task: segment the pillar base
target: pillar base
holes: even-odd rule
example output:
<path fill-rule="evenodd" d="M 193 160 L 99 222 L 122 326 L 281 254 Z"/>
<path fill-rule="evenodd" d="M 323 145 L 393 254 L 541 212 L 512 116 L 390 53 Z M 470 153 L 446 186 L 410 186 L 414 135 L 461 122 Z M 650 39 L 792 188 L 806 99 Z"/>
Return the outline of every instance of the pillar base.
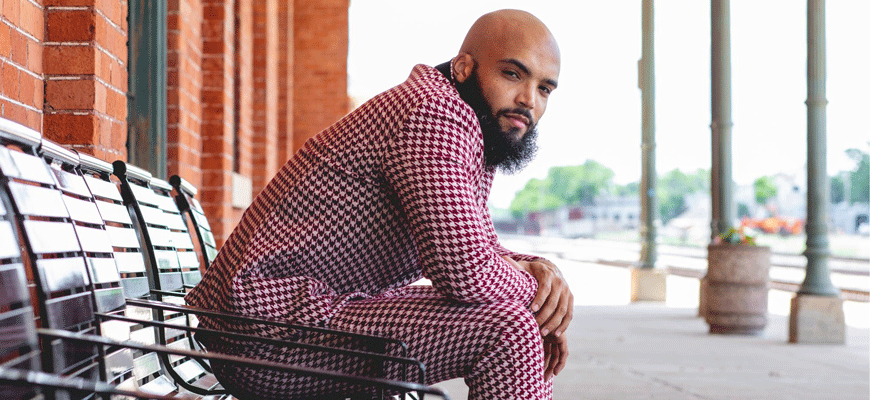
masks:
<path fill-rule="evenodd" d="M 659 269 L 653 269 L 631 268 L 631 302 L 646 301 L 664 302 L 666 299 L 666 281 L 667 273 Z"/>
<path fill-rule="evenodd" d="M 707 308 L 706 295 L 707 289 L 709 285 L 707 276 L 706 275 L 699 280 L 699 298 L 698 317 L 706 318 L 708 309 Z"/>
<path fill-rule="evenodd" d="M 789 330 L 789 343 L 821 344 L 845 344 L 846 337 L 845 333 L 846 329 L 843 307 L 843 299 L 839 297 L 821 296 L 798 294 L 791 299 L 791 306 Z"/>

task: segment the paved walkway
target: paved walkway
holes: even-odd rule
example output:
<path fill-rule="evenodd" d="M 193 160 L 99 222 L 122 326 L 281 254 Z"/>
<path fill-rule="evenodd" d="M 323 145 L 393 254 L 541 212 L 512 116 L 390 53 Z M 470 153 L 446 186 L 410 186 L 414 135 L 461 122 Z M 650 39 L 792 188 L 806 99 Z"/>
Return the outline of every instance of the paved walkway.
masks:
<path fill-rule="evenodd" d="M 554 381 L 554 399 L 789 399 L 870 399 L 870 355 L 868 351 L 868 303 L 847 302 L 845 308 L 848 328 L 846 345 L 797 345 L 788 343 L 788 303 L 792 293 L 771 290 L 769 323 L 763 334 L 756 336 L 709 335 L 704 321 L 697 316 L 698 280 L 676 276 L 668 276 L 668 298 L 666 303 L 629 304 L 629 271 L 624 268 L 550 258 L 563 270 L 576 296 L 574 318 L 568 333 L 570 340 L 570 359 L 567 367 Z M 467 399 L 467 389 L 460 379 L 436 385 L 448 391 L 454 400 Z"/>

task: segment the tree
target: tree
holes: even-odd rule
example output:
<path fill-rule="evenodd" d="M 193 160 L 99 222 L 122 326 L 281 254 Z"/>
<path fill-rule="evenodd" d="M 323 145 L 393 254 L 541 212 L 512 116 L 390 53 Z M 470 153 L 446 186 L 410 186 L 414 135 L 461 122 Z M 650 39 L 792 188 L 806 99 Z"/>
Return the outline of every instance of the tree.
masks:
<path fill-rule="evenodd" d="M 845 184 L 844 179 L 838 176 L 831 176 L 830 179 L 830 200 L 831 204 L 838 204 L 844 202 L 846 194 L 845 191 Z"/>
<path fill-rule="evenodd" d="M 756 202 L 761 205 L 766 205 L 769 200 L 777 195 L 777 189 L 773 182 L 772 178 L 768 176 L 762 176 L 754 181 L 753 185 L 754 189 Z"/>
<path fill-rule="evenodd" d="M 850 203 L 865 203 L 870 202 L 870 155 L 869 153 L 853 148 L 846 151 L 847 155 L 856 162 L 856 167 L 850 175 Z"/>
<path fill-rule="evenodd" d="M 675 169 L 658 178 L 658 207 L 659 215 L 663 224 L 686 211 L 688 208 L 685 198 L 689 194 L 701 191 L 709 191 L 709 171 L 701 169 L 692 174 L 687 174 L 677 169 Z"/>
<path fill-rule="evenodd" d="M 520 218 L 529 212 L 555 209 L 564 204 L 563 202 L 551 193 L 544 180 L 536 179 L 531 179 L 521 191 L 519 191 L 511 203 L 509 208 L 512 215 L 516 218 Z"/>
<path fill-rule="evenodd" d="M 548 210 L 552 210 L 565 205 L 584 204 L 591 204 L 598 195 L 611 191 L 613 174 L 612 170 L 593 160 L 588 160 L 583 165 L 575 166 L 562 166 L 550 168 L 545 179 L 531 179 L 522 190 L 518 192 L 511 204 L 510 209 L 513 216 L 519 218 L 529 212 Z"/>
<path fill-rule="evenodd" d="M 547 179 L 552 193 L 565 204 L 591 204 L 596 197 L 603 192 L 609 190 L 612 185 L 612 181 L 614 174 L 612 170 L 593 160 L 587 160 L 583 165 L 575 166 L 566 166 L 549 168 Z"/>

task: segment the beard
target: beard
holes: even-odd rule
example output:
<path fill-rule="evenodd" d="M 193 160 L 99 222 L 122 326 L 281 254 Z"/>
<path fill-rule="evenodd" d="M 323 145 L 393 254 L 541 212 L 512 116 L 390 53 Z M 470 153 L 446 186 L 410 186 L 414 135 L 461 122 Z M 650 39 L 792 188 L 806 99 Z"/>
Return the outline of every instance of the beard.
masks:
<path fill-rule="evenodd" d="M 483 133 L 485 165 L 496 168 L 506 174 L 511 174 L 521 171 L 534 157 L 538 148 L 536 141 L 537 137 L 537 129 L 530 112 L 526 109 L 519 108 L 511 109 L 501 109 L 494 113 L 490 104 L 483 96 L 475 64 L 469 79 L 462 83 L 457 82 L 456 87 L 462 99 L 470 105 L 478 118 Z M 512 113 L 525 116 L 530 123 L 525 133 L 520 138 L 521 128 L 513 128 L 503 131 L 499 123 L 499 117 L 508 113 Z"/>

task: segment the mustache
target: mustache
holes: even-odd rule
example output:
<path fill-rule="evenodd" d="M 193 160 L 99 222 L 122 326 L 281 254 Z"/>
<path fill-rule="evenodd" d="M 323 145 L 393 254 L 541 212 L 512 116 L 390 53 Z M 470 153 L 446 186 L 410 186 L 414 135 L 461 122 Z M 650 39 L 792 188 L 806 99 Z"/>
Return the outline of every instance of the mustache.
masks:
<path fill-rule="evenodd" d="M 527 109 L 523 108 L 512 108 L 514 109 L 504 108 L 506 109 L 501 109 L 496 113 L 496 117 L 498 117 L 508 113 L 520 115 L 524 116 L 529 122 L 529 126 L 531 127 L 536 125 L 536 122 L 532 116 L 531 112 Z"/>

